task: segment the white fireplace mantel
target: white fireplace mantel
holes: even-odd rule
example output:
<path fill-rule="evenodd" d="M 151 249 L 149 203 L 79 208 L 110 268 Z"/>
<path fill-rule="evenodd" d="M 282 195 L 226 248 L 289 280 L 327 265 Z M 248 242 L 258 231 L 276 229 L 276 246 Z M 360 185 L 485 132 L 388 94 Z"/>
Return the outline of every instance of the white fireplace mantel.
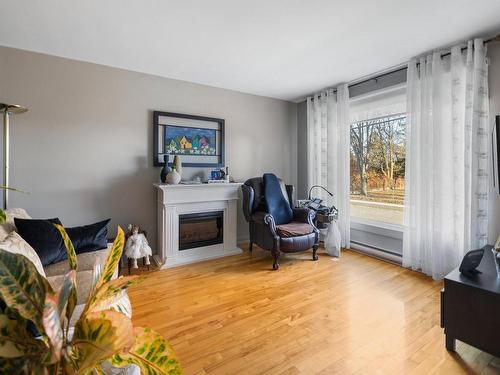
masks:
<path fill-rule="evenodd" d="M 242 252 L 236 245 L 237 228 L 237 205 L 240 183 L 221 183 L 219 184 L 181 184 L 177 185 L 159 184 L 154 185 L 157 191 L 158 231 L 158 257 L 164 268 L 230 255 L 238 254 Z M 183 250 L 179 250 L 179 215 L 212 211 L 223 211 L 223 243 Z"/>

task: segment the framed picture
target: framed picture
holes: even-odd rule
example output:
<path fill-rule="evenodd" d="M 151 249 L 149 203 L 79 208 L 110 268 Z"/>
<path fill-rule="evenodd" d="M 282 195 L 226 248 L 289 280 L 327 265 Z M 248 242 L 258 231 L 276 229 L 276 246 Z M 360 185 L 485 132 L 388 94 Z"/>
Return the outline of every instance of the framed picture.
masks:
<path fill-rule="evenodd" d="M 224 119 L 197 116 L 166 112 L 154 111 L 153 116 L 154 136 L 153 159 L 155 166 L 164 166 L 164 155 L 180 155 L 184 167 L 224 167 Z M 172 163 L 173 157 L 168 160 Z"/>

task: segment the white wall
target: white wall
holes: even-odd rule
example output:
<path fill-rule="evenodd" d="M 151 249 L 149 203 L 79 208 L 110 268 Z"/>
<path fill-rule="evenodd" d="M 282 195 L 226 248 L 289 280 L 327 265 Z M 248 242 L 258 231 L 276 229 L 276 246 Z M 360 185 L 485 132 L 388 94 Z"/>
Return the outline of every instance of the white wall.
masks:
<path fill-rule="evenodd" d="M 24 207 L 36 218 L 59 217 L 66 226 L 80 225 L 111 217 L 112 233 L 117 225 L 124 226 L 132 222 L 142 225 L 149 232 L 152 243 L 156 243 L 156 199 L 152 184 L 159 180 L 160 168 L 152 166 L 152 111 L 158 110 L 222 118 L 226 119 L 226 161 L 232 175 L 239 181 L 268 172 L 273 172 L 296 185 L 297 176 L 296 133 L 296 104 L 288 102 L 102 66 L 8 48 L 0 47 L 0 102 L 21 104 L 29 108 L 29 112 L 12 118 L 11 147 L 11 185 L 26 190 L 29 195 L 11 193 L 10 207 Z M 247 226 L 240 212 L 237 238 L 243 241 L 247 236 Z M 206 177 L 208 170 L 183 168 L 185 178 L 200 173 Z"/>
<path fill-rule="evenodd" d="M 500 114 L 500 42 L 494 42 L 489 44 L 488 45 L 488 55 L 490 59 L 489 74 L 490 107 L 490 119 L 493 127 L 495 116 Z M 498 193 L 498 187 L 493 186 L 493 178 L 490 178 L 490 187 L 489 224 L 489 243 L 493 244 L 500 233 L 500 196 Z"/>

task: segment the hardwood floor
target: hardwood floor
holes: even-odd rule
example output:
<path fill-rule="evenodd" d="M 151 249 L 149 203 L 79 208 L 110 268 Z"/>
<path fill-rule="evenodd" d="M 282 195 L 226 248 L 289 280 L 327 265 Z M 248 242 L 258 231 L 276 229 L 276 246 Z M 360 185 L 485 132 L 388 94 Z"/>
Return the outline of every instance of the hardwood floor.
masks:
<path fill-rule="evenodd" d="M 443 330 L 439 327 L 440 291 L 442 284 L 415 272 L 350 251 L 344 251 L 339 261 L 322 254 L 318 262 L 311 262 L 311 252 L 282 257 L 280 271 L 272 271 L 270 254 L 254 247 L 254 252 L 180 267 L 149 274 L 144 282 L 130 289 L 134 324 L 148 326 L 162 333 L 171 341 L 186 374 L 475 374 L 500 374 L 500 360 L 458 341 L 457 354 L 450 354 L 445 350 Z"/>

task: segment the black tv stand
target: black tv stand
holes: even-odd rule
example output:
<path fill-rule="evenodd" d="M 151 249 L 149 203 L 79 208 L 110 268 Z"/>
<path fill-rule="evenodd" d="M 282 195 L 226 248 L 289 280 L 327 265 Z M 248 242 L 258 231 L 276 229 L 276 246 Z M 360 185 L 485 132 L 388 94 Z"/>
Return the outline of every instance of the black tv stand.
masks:
<path fill-rule="evenodd" d="M 478 268 L 480 272 L 473 275 L 465 275 L 459 272 L 458 268 L 447 275 L 444 280 L 444 288 L 441 293 L 441 324 L 446 336 L 446 348 L 450 351 L 455 351 L 455 343 L 457 339 L 500 358 L 500 280 L 497 276 L 491 246 L 484 247 L 484 256 Z"/>

